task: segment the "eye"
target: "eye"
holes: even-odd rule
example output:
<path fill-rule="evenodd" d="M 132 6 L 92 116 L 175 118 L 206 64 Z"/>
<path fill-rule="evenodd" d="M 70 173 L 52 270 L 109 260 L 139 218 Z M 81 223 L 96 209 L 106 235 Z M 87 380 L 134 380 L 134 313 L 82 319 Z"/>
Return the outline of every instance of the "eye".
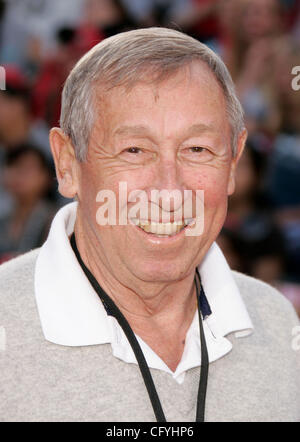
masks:
<path fill-rule="evenodd" d="M 196 153 L 201 153 L 206 150 L 205 148 L 197 146 L 194 146 L 190 148 L 191 152 Z"/>
<path fill-rule="evenodd" d="M 211 160 L 213 156 L 211 150 L 205 147 L 199 146 L 190 146 L 182 149 L 180 153 L 181 158 L 189 162 L 196 163 L 204 163 Z"/>
<path fill-rule="evenodd" d="M 143 151 L 139 148 L 137 147 L 130 147 L 126 149 L 125 150 L 124 152 L 132 153 L 133 154 L 137 154 L 142 152 Z"/>
<path fill-rule="evenodd" d="M 142 148 L 136 146 L 132 146 L 123 150 L 119 155 L 120 158 L 125 161 L 130 163 L 137 164 L 143 164 L 147 163 L 152 160 L 155 156 L 155 154 L 150 150 Z"/>

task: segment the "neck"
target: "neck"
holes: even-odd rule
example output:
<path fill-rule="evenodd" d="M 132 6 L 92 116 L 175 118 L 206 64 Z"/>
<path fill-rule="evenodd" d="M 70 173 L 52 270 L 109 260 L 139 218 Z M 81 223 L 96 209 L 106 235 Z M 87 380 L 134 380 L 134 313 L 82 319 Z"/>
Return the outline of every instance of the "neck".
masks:
<path fill-rule="evenodd" d="M 170 368 L 175 369 L 180 360 L 183 351 L 186 333 L 193 319 L 197 306 L 197 301 L 194 284 L 194 271 L 182 280 L 159 283 L 141 281 L 126 273 L 126 268 L 118 267 L 117 272 L 109 267 L 101 253 L 101 248 L 96 236 L 85 228 L 83 232 L 80 217 L 76 219 L 75 232 L 77 247 L 83 261 L 101 286 L 112 299 L 126 318 L 134 332 L 140 336 L 146 343 L 162 357 Z M 172 360 L 167 360 L 170 356 L 172 353 Z"/>
<path fill-rule="evenodd" d="M 92 273 L 102 287 L 115 302 L 122 312 L 133 317 L 151 318 L 158 318 L 165 313 L 170 313 L 170 309 L 180 311 L 186 312 L 186 308 L 191 304 L 195 305 L 194 300 L 194 273 L 189 274 L 186 278 L 178 281 L 156 282 L 147 282 L 139 280 L 132 275 L 127 273 L 127 269 L 118 267 L 117 271 L 109 267 L 101 253 L 101 248 L 94 237 L 87 234 L 82 234 L 81 226 L 76 222 L 75 229 L 76 243 L 83 262 Z"/>

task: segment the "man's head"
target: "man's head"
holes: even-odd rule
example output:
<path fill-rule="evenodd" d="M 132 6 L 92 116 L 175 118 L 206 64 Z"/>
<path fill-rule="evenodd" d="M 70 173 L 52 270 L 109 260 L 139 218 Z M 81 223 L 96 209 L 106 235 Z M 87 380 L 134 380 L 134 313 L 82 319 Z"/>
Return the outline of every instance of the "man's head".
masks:
<path fill-rule="evenodd" d="M 226 99 L 227 112 L 232 131 L 232 147 L 235 152 L 238 134 L 243 130 L 243 112 L 236 96 L 233 83 L 225 65 L 217 55 L 206 46 L 191 37 L 174 30 L 163 28 L 149 28 L 121 33 L 103 41 L 86 54 L 77 64 L 66 81 L 62 98 L 61 126 L 65 134 L 71 138 L 78 160 L 85 160 L 91 130 L 97 116 L 98 102 L 95 92 L 100 89 L 100 93 L 117 86 L 123 85 L 127 88 L 131 88 L 140 81 L 149 81 L 153 83 L 158 83 L 193 61 L 203 61 L 209 67 L 221 86 Z"/>
<path fill-rule="evenodd" d="M 234 191 L 234 169 L 242 151 L 246 136 L 243 125 L 243 114 L 228 71 L 220 59 L 203 44 L 177 31 L 160 28 L 148 28 L 117 35 L 100 43 L 78 62 L 66 82 L 63 95 L 61 122 L 62 130 L 52 129 L 51 141 L 61 193 L 68 197 L 78 196 L 79 206 L 77 221 L 89 242 L 95 247 L 98 257 L 112 273 L 121 268 L 128 277 L 149 281 L 169 281 L 183 278 L 195 269 L 220 231 L 226 215 L 228 194 Z M 178 216 L 183 199 L 174 200 L 169 210 L 171 221 L 182 222 L 182 230 L 175 232 L 174 227 L 155 226 L 145 227 L 145 218 L 139 212 L 133 221 L 128 214 L 127 225 L 98 225 L 97 216 L 99 191 L 107 190 L 115 195 L 117 221 L 125 212 L 125 203 L 120 197 L 119 182 L 126 183 L 127 195 L 136 190 L 138 198 L 143 192 L 150 212 L 153 205 L 162 206 L 162 201 L 153 204 L 150 193 L 155 190 L 177 191 L 180 195 L 190 191 L 193 208 L 191 218 L 196 219 L 197 191 L 201 191 L 204 198 L 204 228 L 202 234 L 194 237 L 185 235 L 187 220 Z M 155 221 L 162 225 L 162 210 Z M 127 210 L 133 206 L 133 200 L 127 204 Z"/>

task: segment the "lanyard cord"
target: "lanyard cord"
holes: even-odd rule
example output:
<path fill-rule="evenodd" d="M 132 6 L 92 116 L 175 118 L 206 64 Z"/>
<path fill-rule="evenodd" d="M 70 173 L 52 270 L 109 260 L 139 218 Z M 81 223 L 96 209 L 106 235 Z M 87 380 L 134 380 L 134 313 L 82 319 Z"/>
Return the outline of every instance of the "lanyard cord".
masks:
<path fill-rule="evenodd" d="M 201 282 L 200 274 L 199 273 L 198 268 L 196 268 L 195 282 L 196 286 L 198 306 L 199 324 L 200 333 L 201 353 L 201 372 L 199 380 L 198 396 L 197 401 L 197 405 L 196 422 L 205 422 L 205 406 L 207 386 L 208 381 L 209 359 L 208 354 L 204 332 L 200 306 L 200 301 L 204 294 L 204 291 Z"/>
<path fill-rule="evenodd" d="M 101 300 L 105 308 L 111 315 L 115 317 L 122 328 L 131 346 L 136 358 L 155 414 L 157 422 L 166 422 L 166 419 L 150 371 L 143 353 L 134 333 L 125 317 L 112 300 L 101 287 L 93 275 L 85 265 L 78 251 L 74 232 L 71 237 L 71 245 L 79 263 L 86 276 Z M 195 280 L 198 308 L 200 332 L 201 352 L 201 375 L 199 381 L 197 403 L 196 422 L 204 422 L 205 412 L 205 404 L 208 376 L 208 370 L 209 364 L 208 355 L 202 321 L 200 305 L 200 296 L 204 294 L 198 269 L 196 269 Z"/>

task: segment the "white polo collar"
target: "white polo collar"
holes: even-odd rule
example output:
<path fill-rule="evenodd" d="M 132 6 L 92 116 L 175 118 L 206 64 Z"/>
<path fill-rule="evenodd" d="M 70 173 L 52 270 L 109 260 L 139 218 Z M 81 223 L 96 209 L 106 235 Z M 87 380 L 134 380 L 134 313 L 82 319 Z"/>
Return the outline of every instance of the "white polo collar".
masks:
<path fill-rule="evenodd" d="M 122 329 L 115 318 L 108 316 L 97 294 L 93 289 L 80 266 L 70 245 L 69 238 L 74 229 L 77 207 L 77 203 L 70 203 L 59 210 L 52 223 L 48 238 L 41 248 L 37 259 L 35 271 L 35 294 L 43 332 L 46 340 L 64 346 L 85 346 L 111 343 L 113 355 L 128 363 L 137 363 L 133 352 Z M 251 333 L 253 326 L 229 267 L 219 247 L 214 243 L 209 250 L 199 269 L 204 290 L 212 311 L 211 315 L 204 320 L 204 329 L 210 362 L 217 360 L 229 352 L 232 348 L 232 344 L 225 336 L 235 331 L 237 337 L 246 336 Z M 169 372 L 178 383 L 183 382 L 186 370 L 201 365 L 201 360 L 198 315 L 196 313 L 187 334 L 184 352 L 176 371 L 172 372 L 160 358 L 141 338 L 137 336 L 149 367 Z"/>

